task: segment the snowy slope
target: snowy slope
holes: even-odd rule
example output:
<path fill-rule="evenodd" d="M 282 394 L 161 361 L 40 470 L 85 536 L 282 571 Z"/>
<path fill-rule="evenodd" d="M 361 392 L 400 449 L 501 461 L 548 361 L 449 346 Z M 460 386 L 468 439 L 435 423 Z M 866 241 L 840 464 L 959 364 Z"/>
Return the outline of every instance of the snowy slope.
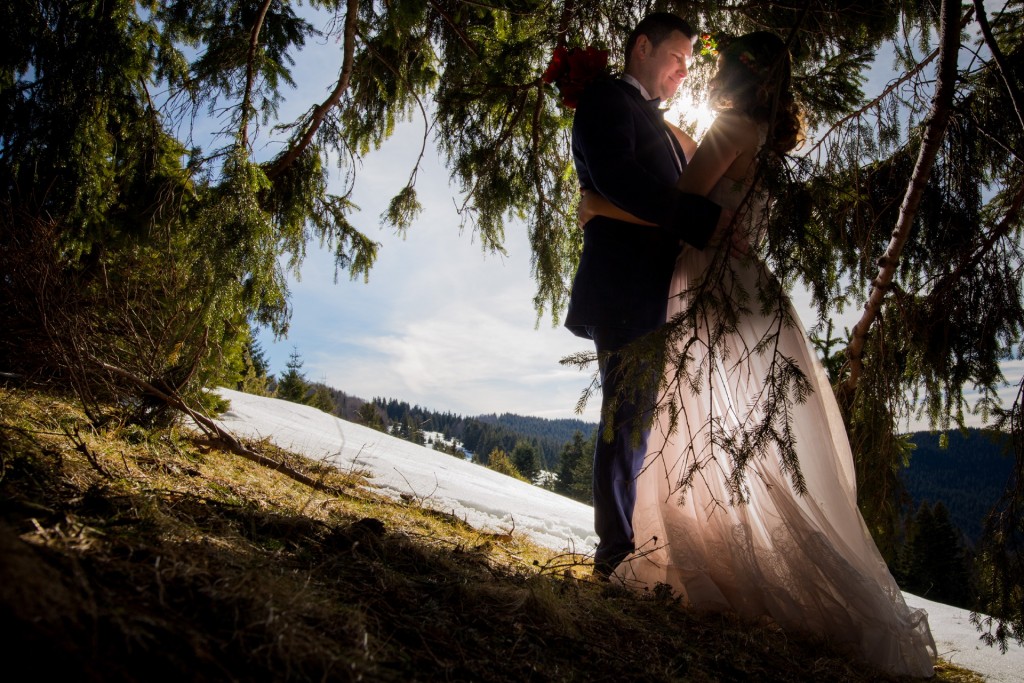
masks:
<path fill-rule="evenodd" d="M 231 401 L 232 408 L 222 418 L 223 425 L 235 434 L 261 438 L 268 437 L 280 446 L 316 459 L 326 458 L 342 470 L 369 471 L 371 483 L 384 492 L 397 497 L 403 493 L 412 494 L 433 508 L 452 513 L 481 529 L 506 532 L 512 529 L 526 534 L 539 544 L 559 550 L 572 549 L 585 553 L 591 551 L 596 543 L 591 507 L 453 456 L 402 440 L 372 429 L 345 421 L 308 406 L 221 389 L 219 393 Z"/>

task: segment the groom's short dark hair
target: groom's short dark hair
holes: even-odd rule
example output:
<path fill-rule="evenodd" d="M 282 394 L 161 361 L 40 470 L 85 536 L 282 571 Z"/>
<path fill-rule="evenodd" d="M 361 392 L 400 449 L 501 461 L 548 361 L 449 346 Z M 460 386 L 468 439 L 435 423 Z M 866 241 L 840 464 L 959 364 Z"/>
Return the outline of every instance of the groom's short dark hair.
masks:
<path fill-rule="evenodd" d="M 645 35 L 655 48 L 674 31 L 679 31 L 692 41 L 696 36 L 696 32 L 688 21 L 673 13 L 665 12 L 655 12 L 647 15 L 638 23 L 629 36 L 625 48 L 624 62 L 628 65 L 631 53 L 640 35 Z"/>

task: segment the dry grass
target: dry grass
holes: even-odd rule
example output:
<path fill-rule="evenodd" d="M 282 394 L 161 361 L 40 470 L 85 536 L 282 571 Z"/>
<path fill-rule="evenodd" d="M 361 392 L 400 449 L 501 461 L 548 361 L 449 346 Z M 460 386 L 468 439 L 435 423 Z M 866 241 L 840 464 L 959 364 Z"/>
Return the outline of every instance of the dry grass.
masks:
<path fill-rule="evenodd" d="M 892 681 L 830 650 L 827 644 L 786 634 L 769 625 L 742 623 L 723 615 L 695 615 L 666 596 L 640 597 L 590 580 L 582 558 L 557 555 L 529 543 L 519 534 L 482 533 L 452 515 L 377 495 L 357 473 L 344 473 L 258 443 L 254 447 L 343 492 L 341 496 L 318 492 L 253 463 L 209 447 L 182 429 L 151 433 L 129 428 L 89 429 L 83 414 L 70 402 L 47 394 L 0 388 L 0 612 L 8 670 L 33 671 L 33 678 L 73 675 L 80 680 L 615 681 Z M 966 682 L 982 680 L 970 672 L 942 664 L 936 680 Z"/>

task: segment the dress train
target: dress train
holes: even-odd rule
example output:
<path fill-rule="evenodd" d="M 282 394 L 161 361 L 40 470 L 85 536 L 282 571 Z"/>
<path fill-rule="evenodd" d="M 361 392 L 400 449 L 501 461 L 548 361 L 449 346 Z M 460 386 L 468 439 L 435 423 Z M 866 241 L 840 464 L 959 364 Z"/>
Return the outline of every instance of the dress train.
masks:
<path fill-rule="evenodd" d="M 674 382 L 678 412 L 661 414 L 652 431 L 644 467 L 637 481 L 637 501 L 633 519 L 636 552 L 620 565 L 613 576 L 639 590 L 665 583 L 695 608 L 735 612 L 744 618 L 770 618 L 782 627 L 822 635 L 837 646 L 847 648 L 885 672 L 902 675 L 932 676 L 936 649 L 924 611 L 909 608 L 872 539 L 857 506 L 853 459 L 845 428 L 828 379 L 791 306 L 792 324 L 779 331 L 777 351 L 758 352 L 755 345 L 779 325 L 776 316 L 759 313 L 757 279 L 771 276 L 756 259 L 733 260 L 729 284 L 750 294 L 751 310 L 737 319 L 737 328 L 709 353 L 710 324 L 706 318 L 689 347 L 691 368 L 702 368 L 695 388 L 686 382 Z M 814 391 L 791 407 L 791 427 L 807 493 L 798 494 L 775 446 L 751 460 L 740 492 L 747 502 L 736 502 L 737 487 L 729 482 L 733 461 L 721 440 L 740 435 L 762 417 L 760 410 L 772 361 L 787 357 L 801 370 Z M 713 263 L 714 252 L 686 248 L 678 259 L 672 286 L 670 317 L 686 309 L 689 292 Z M 737 205 L 742 197 L 735 181 L 722 179 L 711 196 L 722 205 Z M 679 487 L 689 473 L 691 486 Z"/>

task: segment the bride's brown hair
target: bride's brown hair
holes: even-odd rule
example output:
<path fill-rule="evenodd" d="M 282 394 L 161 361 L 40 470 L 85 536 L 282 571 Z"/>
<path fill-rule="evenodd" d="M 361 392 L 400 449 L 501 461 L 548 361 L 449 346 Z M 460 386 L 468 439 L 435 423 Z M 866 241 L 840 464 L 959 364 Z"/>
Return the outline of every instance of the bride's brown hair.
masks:
<path fill-rule="evenodd" d="M 761 31 L 743 35 L 728 43 L 720 53 L 718 71 L 709 83 L 710 105 L 716 111 L 734 110 L 747 115 L 756 121 L 771 124 L 766 145 L 782 155 L 798 146 L 804 139 L 800 110 L 791 89 L 791 57 L 784 43 L 776 34 Z"/>

